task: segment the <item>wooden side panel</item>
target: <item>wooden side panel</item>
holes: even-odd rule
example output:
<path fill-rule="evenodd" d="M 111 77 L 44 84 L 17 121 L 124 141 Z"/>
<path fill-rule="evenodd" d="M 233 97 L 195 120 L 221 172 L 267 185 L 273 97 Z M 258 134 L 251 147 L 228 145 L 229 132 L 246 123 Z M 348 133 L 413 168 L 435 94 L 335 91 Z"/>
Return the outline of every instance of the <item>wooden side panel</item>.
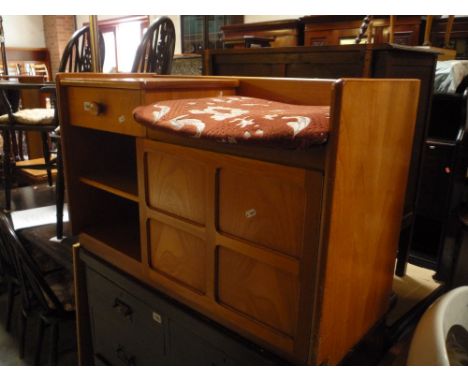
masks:
<path fill-rule="evenodd" d="M 153 208 L 170 213 L 179 217 L 185 218 L 199 224 L 204 225 L 206 219 L 205 214 L 206 205 L 205 201 L 206 189 L 207 169 L 205 165 L 192 159 L 188 160 L 170 154 L 159 152 L 150 152 L 146 154 L 146 160 L 149 176 L 147 177 L 148 189 L 148 205 Z"/>
<path fill-rule="evenodd" d="M 299 285 L 297 276 L 253 258 L 219 246 L 218 253 L 218 299 L 220 303 L 236 310 L 270 326 L 274 329 L 294 338 L 297 320 Z"/>
<path fill-rule="evenodd" d="M 409 166 L 418 99 L 419 81 L 387 80 L 343 80 L 338 90 L 341 95 L 341 112 L 335 115 L 326 175 L 324 233 L 320 251 L 325 260 L 324 266 L 325 276 L 323 292 L 323 304 L 320 323 L 317 363 L 336 364 L 383 315 L 387 311 L 392 285 L 393 268 L 395 262 Z M 335 112 L 340 108 L 335 104 Z"/>
<path fill-rule="evenodd" d="M 277 169 L 273 172 L 262 171 L 258 173 L 252 172 L 252 169 L 241 169 L 226 167 L 219 170 L 219 228 L 221 232 L 232 235 L 295 257 L 299 257 L 301 253 L 305 201 L 306 197 L 303 171 L 297 170 L 302 181 L 296 183 L 286 172 L 282 173 Z"/>

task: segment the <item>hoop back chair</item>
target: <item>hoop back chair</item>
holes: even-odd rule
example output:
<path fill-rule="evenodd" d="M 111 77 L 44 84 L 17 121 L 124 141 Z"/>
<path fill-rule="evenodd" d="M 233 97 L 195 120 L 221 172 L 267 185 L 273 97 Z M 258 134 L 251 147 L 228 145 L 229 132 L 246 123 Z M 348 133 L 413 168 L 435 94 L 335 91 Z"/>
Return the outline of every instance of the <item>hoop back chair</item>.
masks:
<path fill-rule="evenodd" d="M 63 321 L 73 321 L 75 316 L 71 278 L 65 279 L 62 272 L 55 271 L 48 274 L 43 272 L 33 256 L 25 248 L 18 238 L 8 217 L 0 212 L 0 237 L 1 241 L 0 248 L 3 257 L 6 253 L 15 273 L 21 297 L 20 332 L 20 357 L 24 357 L 26 326 L 26 321 L 33 311 L 37 311 L 39 315 L 39 323 L 34 362 L 39 365 L 45 328 L 50 326 L 50 343 L 49 364 L 57 364 L 57 348 L 59 332 L 59 323 Z"/>
<path fill-rule="evenodd" d="M 35 169 L 47 170 L 49 185 L 52 185 L 52 169 L 57 167 L 57 214 L 58 218 L 57 231 L 57 237 L 62 238 L 62 220 L 64 196 L 63 171 L 61 167 L 60 139 L 58 113 L 57 108 L 51 109 L 32 109 L 18 110 L 18 102 L 14 103 L 20 91 L 13 92 L 2 90 L 0 96 L 0 112 L 4 112 L 0 119 L 0 127 L 3 135 L 4 153 L 3 157 L 5 200 L 5 210 L 9 211 L 11 207 L 11 189 L 14 168 Z M 85 26 L 75 32 L 70 39 L 66 46 L 62 56 L 58 72 L 92 72 L 92 62 L 90 41 L 91 41 L 89 26 Z M 16 132 L 25 130 L 32 130 L 41 132 L 44 158 L 44 164 L 16 164 L 16 158 L 12 155 L 11 146 L 12 137 L 16 136 Z M 57 157 L 52 161 L 49 146 L 49 140 L 52 136 L 57 145 Z M 99 32 L 99 44 L 102 52 L 100 66 L 102 67 L 105 55 L 104 37 Z M 52 103 L 55 103 L 55 86 L 47 86 L 43 89 L 51 94 Z M 28 112 L 28 119 L 20 118 Z"/>
<path fill-rule="evenodd" d="M 89 26 L 85 26 L 75 31 L 66 46 L 60 62 L 58 72 L 92 72 L 91 39 L 90 30 Z M 99 47 L 101 54 L 100 68 L 102 68 L 105 55 L 105 48 L 104 39 L 102 33 L 99 33 Z"/>
<path fill-rule="evenodd" d="M 171 18 L 164 16 L 156 19 L 148 28 L 144 35 L 136 53 L 132 68 L 132 73 L 146 73 L 171 74 L 172 63 L 175 46 L 175 28 Z"/>

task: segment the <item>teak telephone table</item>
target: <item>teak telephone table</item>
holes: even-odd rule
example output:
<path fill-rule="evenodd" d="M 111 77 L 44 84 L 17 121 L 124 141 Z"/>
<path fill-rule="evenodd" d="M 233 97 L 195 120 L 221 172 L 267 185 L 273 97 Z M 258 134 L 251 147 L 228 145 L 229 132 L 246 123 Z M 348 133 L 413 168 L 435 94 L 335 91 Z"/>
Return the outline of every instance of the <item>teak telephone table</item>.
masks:
<path fill-rule="evenodd" d="M 88 344 L 96 345 L 96 338 L 90 339 L 90 315 L 108 303 L 129 320 L 128 302 L 123 291 L 108 302 L 80 262 L 80 252 L 91 253 L 129 276 L 185 305 L 284 359 L 297 364 L 336 364 L 386 312 L 389 304 L 418 100 L 419 80 L 359 79 L 327 80 L 231 77 L 181 77 L 140 75 L 59 74 L 57 79 L 70 216 L 73 234 L 79 234 L 82 250 L 75 251 L 75 258 L 79 343 L 81 363 L 91 362 Z M 296 150 L 228 144 L 183 137 L 136 124 L 131 114 L 135 107 L 169 99 L 216 97 L 222 95 L 249 96 L 293 104 L 330 106 L 330 130 L 327 143 L 305 150 Z M 120 342 L 114 352 L 120 360 L 136 362 Z M 167 341 L 174 327 L 170 326 L 152 342 Z M 154 364 L 161 353 L 174 352 L 169 344 L 154 353 Z M 256 208 L 256 218 L 247 220 L 244 212 L 249 208 Z M 91 326 L 93 337 L 102 335 L 95 321 Z"/>

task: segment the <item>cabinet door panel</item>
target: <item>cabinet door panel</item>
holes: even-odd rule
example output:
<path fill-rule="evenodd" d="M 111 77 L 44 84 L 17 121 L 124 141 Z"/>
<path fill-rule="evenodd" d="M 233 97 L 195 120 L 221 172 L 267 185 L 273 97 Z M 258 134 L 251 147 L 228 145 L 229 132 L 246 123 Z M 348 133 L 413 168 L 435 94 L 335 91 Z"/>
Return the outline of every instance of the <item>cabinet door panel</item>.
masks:
<path fill-rule="evenodd" d="M 156 271 L 172 279 L 201 293 L 205 293 L 205 256 L 206 250 L 204 241 L 197 237 L 178 229 L 151 219 L 149 223 L 150 260 L 151 268 Z"/>
<path fill-rule="evenodd" d="M 292 256 L 299 257 L 301 252 L 306 198 L 304 186 L 289 179 L 277 175 L 273 176 L 267 173 L 262 174 L 227 167 L 220 170 L 219 179 L 219 227 L 220 231 L 284 253 Z"/>
<path fill-rule="evenodd" d="M 150 207 L 184 218 L 203 225 L 205 222 L 205 209 L 207 168 L 202 164 L 193 160 L 188 160 L 165 153 L 159 152 L 148 152 L 146 161 L 147 165 L 148 192 L 147 201 Z"/>
<path fill-rule="evenodd" d="M 294 337 L 297 315 L 299 288 L 297 277 L 278 268 L 242 254 L 220 247 L 218 251 L 218 301 L 222 304 L 241 312 L 289 336 Z"/>

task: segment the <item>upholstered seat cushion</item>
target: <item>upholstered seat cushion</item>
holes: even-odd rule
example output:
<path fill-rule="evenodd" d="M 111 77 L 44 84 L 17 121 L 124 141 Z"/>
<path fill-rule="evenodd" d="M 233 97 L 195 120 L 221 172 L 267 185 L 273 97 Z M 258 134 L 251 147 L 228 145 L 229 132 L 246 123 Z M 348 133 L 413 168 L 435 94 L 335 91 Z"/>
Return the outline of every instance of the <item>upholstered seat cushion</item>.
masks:
<path fill-rule="evenodd" d="M 262 144 L 277 143 L 292 148 L 303 148 L 326 142 L 329 129 L 329 106 L 309 106 L 288 104 L 263 99 L 240 96 L 224 96 L 209 98 L 169 100 L 145 106 L 138 107 L 133 111 L 135 120 L 149 127 L 192 137 L 230 143 L 251 143 Z"/>
<path fill-rule="evenodd" d="M 28 125 L 47 125 L 53 123 L 54 119 L 54 109 L 40 108 L 35 108 L 31 109 L 24 109 L 20 110 L 13 114 L 16 122 L 17 123 Z M 9 120 L 8 114 L 4 114 L 0 116 L 0 124 L 7 124 Z"/>

